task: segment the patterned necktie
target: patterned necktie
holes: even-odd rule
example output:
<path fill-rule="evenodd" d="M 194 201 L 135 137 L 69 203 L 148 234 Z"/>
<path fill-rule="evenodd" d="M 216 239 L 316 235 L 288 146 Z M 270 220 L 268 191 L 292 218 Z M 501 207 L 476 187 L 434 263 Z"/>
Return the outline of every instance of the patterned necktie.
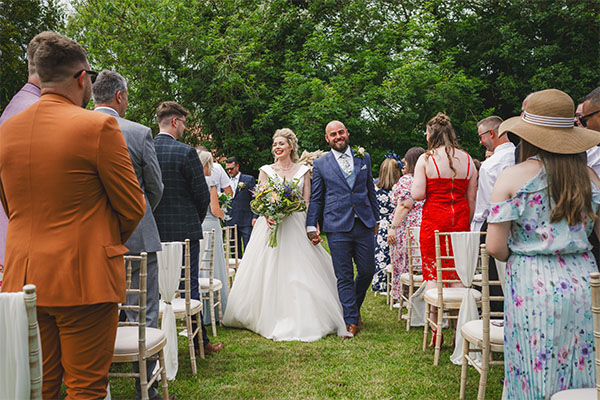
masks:
<path fill-rule="evenodd" d="M 349 156 L 345 153 L 343 153 L 340 157 L 340 163 L 343 170 L 346 175 L 348 175 L 352 174 L 352 167 L 349 160 Z"/>

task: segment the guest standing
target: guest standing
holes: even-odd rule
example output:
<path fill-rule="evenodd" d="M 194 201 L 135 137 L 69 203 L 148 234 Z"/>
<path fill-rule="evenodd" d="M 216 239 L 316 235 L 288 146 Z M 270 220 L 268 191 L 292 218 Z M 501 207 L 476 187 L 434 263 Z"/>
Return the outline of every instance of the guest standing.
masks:
<path fill-rule="evenodd" d="M 203 166 L 203 169 L 207 184 L 209 188 L 210 200 L 206 216 L 202 224 L 202 228 L 204 232 L 215 230 L 214 259 L 213 270 L 214 268 L 214 278 L 220 280 L 222 284 L 221 292 L 221 305 L 223 313 L 225 312 L 228 296 L 228 266 L 225 261 L 223 249 L 223 240 L 221 222 L 225 215 L 219 204 L 217 186 L 217 182 L 213 178 L 212 174 L 213 160 L 211 153 L 207 151 L 198 151 L 198 155 Z M 206 325 L 211 324 L 210 309 L 210 304 L 208 300 L 205 300 L 203 305 L 204 315 L 203 323 Z M 200 278 L 208 278 L 208 271 L 201 271 Z M 218 321 L 218 313 L 215 313 L 215 317 Z M 208 267 L 208 265 L 203 265 L 203 267 Z"/>
<path fill-rule="evenodd" d="M 164 187 L 163 196 L 154 214 L 162 242 L 190 240 L 190 258 L 191 298 L 200 300 L 198 276 L 199 252 L 199 240 L 203 238 L 202 233 L 202 222 L 206 215 L 209 203 L 209 192 L 203 172 L 202 165 L 194 148 L 178 141 L 181 137 L 186 127 L 186 121 L 189 111 L 174 101 L 165 101 L 158 105 L 156 112 L 160 132 L 154 139 L 155 148 L 162 174 Z M 205 354 L 209 354 L 219 351 L 223 348 L 222 344 L 212 345 L 209 341 L 204 325 L 202 325 L 203 342 Z M 199 344 L 196 338 L 194 344 L 198 352 Z M 183 281 L 179 287 L 183 290 Z"/>
<path fill-rule="evenodd" d="M 400 300 L 401 292 L 400 276 L 408 271 L 408 242 L 407 229 L 421 227 L 422 211 L 424 201 L 413 201 L 411 194 L 414 170 L 418 159 L 426 151 L 420 147 L 414 147 L 408 150 L 404 158 L 405 162 L 405 172 L 396 185 L 392 189 L 391 199 L 396 205 L 391 223 L 388 229 L 388 239 L 391 249 L 391 257 L 393 268 L 393 275 L 392 298 L 396 300 Z"/>
<path fill-rule="evenodd" d="M 448 232 L 469 231 L 469 226 L 474 210 L 477 182 L 477 173 L 471 157 L 460 148 L 453 128 L 449 118 L 444 113 L 439 113 L 427 123 L 426 134 L 428 145 L 428 151 L 419 157 L 415 168 L 412 195 L 414 201 L 426 200 L 423 209 L 420 233 L 420 240 L 423 274 L 423 279 L 429 289 L 435 288 L 437 277 L 436 273 L 435 230 L 442 232 Z M 443 271 L 443 279 L 459 279 L 456 271 Z M 443 268 L 453 268 L 454 264 L 452 260 L 443 260 Z M 463 286 L 458 283 L 453 283 L 452 286 Z M 432 344 L 436 339 L 434 330 Z"/>
<path fill-rule="evenodd" d="M 376 236 L 375 247 L 375 273 L 372 280 L 372 290 L 376 292 L 387 292 L 387 285 L 391 283 L 386 281 L 386 275 L 385 268 L 391 264 L 388 240 L 388 226 L 391 222 L 395 205 L 391 200 L 390 195 L 391 189 L 398 181 L 401 175 L 400 167 L 397 160 L 392 158 L 385 158 L 380 167 L 380 173 L 375 188 L 375 194 L 379 208 L 380 218 L 380 228 Z"/>
<path fill-rule="evenodd" d="M 254 177 L 250 175 L 242 174 L 239 169 L 239 161 L 234 157 L 229 157 L 226 161 L 226 170 L 231 178 L 231 186 L 233 190 L 233 199 L 231 204 L 231 208 L 228 213 L 230 218 L 226 218 L 226 226 L 232 226 L 237 225 L 238 235 L 238 249 L 240 257 L 247 246 L 249 242 L 253 226 L 256 221 L 257 216 L 253 214 L 250 208 L 250 203 L 253 198 L 252 192 L 255 187 L 256 181 Z"/>
<path fill-rule="evenodd" d="M 600 134 L 591 130 L 573 127 L 573 102 L 567 94 L 553 88 L 532 94 L 522 116 L 509 119 L 500 126 L 500 133 L 511 131 L 520 137 L 523 162 L 504 171 L 497 180 L 492 197 L 492 204 L 486 241 L 489 253 L 499 260 L 507 260 L 505 291 L 505 376 L 504 383 L 508 399 L 548 399 L 556 392 L 570 388 L 595 387 L 594 343 L 589 274 L 597 269 L 588 237 L 593 230 L 600 233 L 600 225 L 597 214 L 600 206 L 600 180 L 594 172 L 586 166 L 585 151 L 600 143 Z"/>
<path fill-rule="evenodd" d="M 158 329 L 159 309 L 159 299 L 158 266 L 156 252 L 161 250 L 160 238 L 152 211 L 158 204 L 162 196 L 163 188 L 161 173 L 153 143 L 152 132 L 150 128 L 124 118 L 128 104 L 128 96 L 127 83 L 124 77 L 113 71 L 104 70 L 98 76 L 94 84 L 92 93 L 95 106 L 95 111 L 115 117 L 123 134 L 137 178 L 146 198 L 146 209 L 143 217 L 136 229 L 125 245 L 130 250 L 128 254 L 139 255 L 143 252 L 147 252 L 147 284 L 146 307 L 146 326 Z M 132 267 L 131 289 L 139 289 L 140 261 L 133 261 Z M 125 304 L 132 305 L 139 305 L 139 296 L 135 294 L 129 294 Z M 150 400 L 159 395 L 157 381 L 148 390 Z M 126 310 L 125 312 L 129 321 L 138 321 L 138 312 L 134 310 Z M 140 379 L 136 377 L 136 397 L 141 399 Z M 148 361 L 147 366 L 147 371 L 153 371 L 157 361 Z M 133 367 L 135 372 L 138 372 L 138 363 L 134 362 Z"/>
<path fill-rule="evenodd" d="M 34 58 L 41 85 L 41 99 L 24 111 L 8 119 L 0 128 L 0 199 L 9 218 L 6 247 L 6 265 L 2 290 L 8 292 L 21 291 L 24 284 L 36 284 L 37 312 L 43 356 L 43 398 L 58 399 L 64 381 L 69 399 L 97 399 L 106 397 L 109 367 L 112 361 L 118 320 L 117 303 L 125 301 L 125 274 L 123 255 L 129 250 L 123 245 L 132 234 L 144 214 L 145 201 L 132 165 L 125 141 L 114 117 L 83 109 L 89 102 L 96 73 L 90 70 L 85 51 L 77 42 L 56 33 L 49 33 L 35 53 Z"/>

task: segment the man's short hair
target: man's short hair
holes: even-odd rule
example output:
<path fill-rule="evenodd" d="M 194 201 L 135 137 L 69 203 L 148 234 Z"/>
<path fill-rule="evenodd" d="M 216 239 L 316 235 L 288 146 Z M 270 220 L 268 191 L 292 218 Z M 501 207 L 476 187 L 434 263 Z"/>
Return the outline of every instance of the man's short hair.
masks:
<path fill-rule="evenodd" d="M 235 165 L 239 165 L 237 158 L 235 156 L 231 156 L 226 159 L 226 163 L 234 163 Z"/>
<path fill-rule="evenodd" d="M 494 130 L 495 134 L 499 134 L 499 128 L 503 120 L 501 117 L 497 116 L 489 116 L 477 122 L 477 127 L 483 127 L 483 129 L 490 130 Z"/>
<path fill-rule="evenodd" d="M 92 94 L 95 105 L 102 104 L 106 104 L 110 103 L 118 91 L 122 93 L 127 92 L 127 82 L 124 77 L 116 72 L 107 70 L 103 70 L 98 76 L 93 86 Z"/>
<path fill-rule="evenodd" d="M 81 45 L 73 40 L 55 32 L 45 32 L 43 38 L 34 54 L 34 64 L 41 82 L 59 82 L 72 75 L 74 70 L 82 64 L 87 63 L 87 57 L 85 51 Z"/>
<path fill-rule="evenodd" d="M 588 101 L 589 99 L 590 103 L 590 107 L 597 108 L 595 107 L 600 107 L 600 87 L 599 87 L 591 91 L 585 98 L 584 98 L 582 102 Z"/>
<path fill-rule="evenodd" d="M 45 31 L 38 34 L 32 38 L 28 45 L 27 50 L 28 67 L 28 71 L 29 77 L 37 73 L 37 70 L 35 64 L 34 57 L 37 50 L 39 46 L 42 41 L 46 40 L 46 38 L 51 37 L 54 32 Z"/>
<path fill-rule="evenodd" d="M 189 115 L 189 111 L 185 108 L 176 102 L 172 101 L 165 101 L 160 103 L 156 110 L 157 120 L 160 124 L 164 120 L 168 118 L 179 117 L 186 117 Z"/>

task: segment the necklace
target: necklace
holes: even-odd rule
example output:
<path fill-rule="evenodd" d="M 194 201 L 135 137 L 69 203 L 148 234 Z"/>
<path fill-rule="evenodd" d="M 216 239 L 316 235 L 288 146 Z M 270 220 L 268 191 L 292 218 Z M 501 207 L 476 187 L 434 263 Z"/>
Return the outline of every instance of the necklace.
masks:
<path fill-rule="evenodd" d="M 277 165 L 279 170 L 284 172 L 288 171 L 293 168 L 295 164 L 293 163 L 291 163 L 291 165 L 289 167 L 285 168 L 280 165 L 282 164 L 279 164 Z"/>

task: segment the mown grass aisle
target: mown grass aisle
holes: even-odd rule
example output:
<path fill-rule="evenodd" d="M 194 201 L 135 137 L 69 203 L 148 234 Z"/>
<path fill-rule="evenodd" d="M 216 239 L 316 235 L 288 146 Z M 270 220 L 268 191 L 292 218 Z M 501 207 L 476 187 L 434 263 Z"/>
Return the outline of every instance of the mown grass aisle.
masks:
<path fill-rule="evenodd" d="M 216 355 L 198 361 L 198 376 L 192 376 L 185 340 L 179 339 L 179 370 L 176 381 L 169 382 L 169 390 L 179 399 L 316 399 L 325 398 L 348 399 L 457 399 L 459 391 L 460 367 L 451 363 L 449 357 L 453 351 L 450 347 L 451 332 L 447 331 L 439 367 L 433 367 L 433 350 L 421 351 L 423 329 L 417 327 L 406 333 L 405 324 L 397 322 L 397 310 L 389 311 L 382 296 L 375 297 L 369 290 L 362 311 L 365 326 L 356 338 L 346 341 L 332 335 L 313 343 L 289 342 L 273 342 L 248 331 L 223 327 L 218 329 L 218 338 L 211 337 L 211 341 L 225 343 L 225 349 Z M 111 379 L 112 399 L 130 399 L 135 397 L 133 379 Z M 487 399 L 499 399 L 501 395 L 500 379 L 503 375 L 502 367 L 492 366 L 488 381 Z M 466 399 L 476 398 L 479 375 L 470 367 Z"/>

